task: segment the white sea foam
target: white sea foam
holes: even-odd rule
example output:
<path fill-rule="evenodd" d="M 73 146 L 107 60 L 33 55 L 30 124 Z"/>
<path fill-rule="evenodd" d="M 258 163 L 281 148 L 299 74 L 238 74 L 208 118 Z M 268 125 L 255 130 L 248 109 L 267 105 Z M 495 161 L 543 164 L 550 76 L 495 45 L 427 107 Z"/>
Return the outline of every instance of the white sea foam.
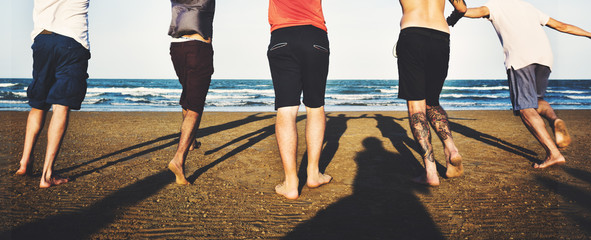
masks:
<path fill-rule="evenodd" d="M 0 87 L 12 87 L 18 85 L 17 83 L 0 83 Z"/>
<path fill-rule="evenodd" d="M 380 89 L 379 91 L 382 93 L 389 93 L 396 94 L 398 93 L 398 89 Z"/>
<path fill-rule="evenodd" d="M 393 96 L 391 95 L 371 94 L 329 94 L 325 96 L 328 98 L 339 100 L 369 100 L 383 98 L 388 98 Z"/>
<path fill-rule="evenodd" d="M 490 98 L 494 99 L 499 98 L 504 98 L 507 96 L 491 95 L 474 95 L 456 94 L 441 94 L 440 97 L 443 98 L 455 98 L 459 99 L 466 98 Z"/>
<path fill-rule="evenodd" d="M 571 94 L 585 94 L 590 92 L 587 91 L 583 91 L 567 90 L 547 90 L 548 93 L 554 93 Z"/>
<path fill-rule="evenodd" d="M 0 100 L 0 104 L 27 104 L 28 102 L 29 101 L 15 100 Z"/>
<path fill-rule="evenodd" d="M 578 100 L 585 99 L 591 99 L 591 96 L 566 96 L 567 98 L 572 99 L 580 99 Z"/>
<path fill-rule="evenodd" d="M 89 93 L 119 93 L 124 95 L 139 96 L 148 96 L 146 95 L 159 96 L 165 94 L 169 94 L 173 93 L 181 95 L 179 94 L 183 91 L 181 89 L 177 89 L 155 88 L 142 87 L 132 88 L 119 88 L 113 87 L 111 88 L 90 88 L 86 91 Z"/>
<path fill-rule="evenodd" d="M 448 90 L 507 90 L 509 89 L 508 86 L 491 86 L 473 87 L 458 87 L 444 86 L 443 89 Z"/>
<path fill-rule="evenodd" d="M 229 95 L 231 96 L 225 95 L 218 95 L 208 94 L 207 98 L 208 100 L 219 99 L 253 99 L 257 96 L 239 95 Z"/>
<path fill-rule="evenodd" d="M 272 89 L 265 90 L 249 89 L 211 89 L 210 88 L 209 93 L 220 94 L 250 94 L 267 95 L 274 96 L 274 90 Z"/>

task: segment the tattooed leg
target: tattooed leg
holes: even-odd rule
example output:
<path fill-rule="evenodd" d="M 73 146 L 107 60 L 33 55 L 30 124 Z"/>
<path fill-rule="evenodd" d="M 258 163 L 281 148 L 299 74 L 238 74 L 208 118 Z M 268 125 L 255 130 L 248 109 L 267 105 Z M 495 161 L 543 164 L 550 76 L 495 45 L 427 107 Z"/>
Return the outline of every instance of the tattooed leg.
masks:
<path fill-rule="evenodd" d="M 461 176 L 463 172 L 462 158 L 453 140 L 447 114 L 444 109 L 440 106 L 427 106 L 427 117 L 431 125 L 436 132 L 437 135 L 444 145 L 444 150 L 446 158 L 447 167 L 446 176 L 451 178 Z"/>
<path fill-rule="evenodd" d="M 415 139 L 422 149 L 423 159 L 425 167 L 425 174 L 413 179 L 414 182 L 431 186 L 439 186 L 439 178 L 437 172 L 436 165 L 433 153 L 433 149 L 431 143 L 431 139 L 430 128 L 425 111 L 425 100 L 420 101 L 408 101 L 410 127 Z"/>

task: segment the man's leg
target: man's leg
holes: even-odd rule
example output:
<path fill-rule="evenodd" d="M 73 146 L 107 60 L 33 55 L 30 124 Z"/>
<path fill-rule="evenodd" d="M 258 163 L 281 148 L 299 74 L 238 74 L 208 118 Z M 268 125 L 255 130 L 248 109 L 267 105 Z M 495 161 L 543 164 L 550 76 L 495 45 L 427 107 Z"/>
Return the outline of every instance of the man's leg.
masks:
<path fill-rule="evenodd" d="M 448 116 L 444 109 L 440 106 L 427 106 L 427 116 L 430 123 L 433 128 L 441 141 L 444 145 L 444 151 L 446 158 L 447 167 L 446 176 L 450 178 L 453 177 L 458 177 L 462 175 L 463 171 L 462 158 L 453 140 L 451 130 L 449 126 Z"/>
<path fill-rule="evenodd" d="M 319 169 L 319 164 L 323 143 L 326 125 L 326 118 L 323 106 L 318 108 L 310 108 L 306 107 L 307 114 L 306 131 L 306 138 L 308 158 L 307 175 L 307 186 L 311 188 L 318 187 L 331 181 L 332 177 L 326 174 L 321 173 Z"/>
<path fill-rule="evenodd" d="M 425 100 L 411 101 L 407 101 L 410 126 L 415 139 L 422 149 L 423 158 L 425 166 L 426 173 L 414 179 L 415 182 L 432 186 L 438 186 L 440 182 L 438 176 L 431 141 L 430 128 L 426 113 L 426 104 Z"/>
<path fill-rule="evenodd" d="M 189 148 L 189 151 L 192 151 L 200 147 L 200 142 L 197 141 L 196 134 L 199 128 L 202 116 L 202 114 L 199 114 L 199 116 L 195 124 L 193 136 L 193 140 Z M 182 110 L 183 120 L 184 120 L 186 116 L 188 110 L 184 109 Z M 181 127 L 182 129 L 182 126 Z"/>
<path fill-rule="evenodd" d="M 53 168 L 56 159 L 62 144 L 63 138 L 67 129 L 69 118 L 70 108 L 62 105 L 54 104 L 53 107 L 53 111 L 48 130 L 48 134 L 46 154 L 42 175 L 40 182 L 40 188 L 48 188 L 52 186 L 62 184 L 68 182 L 68 179 L 56 176 L 52 176 Z"/>
<path fill-rule="evenodd" d="M 560 152 L 549 134 L 546 129 L 546 126 L 542 118 L 535 109 L 531 108 L 520 110 L 520 115 L 525 125 L 528 129 L 541 144 L 545 150 L 547 155 L 545 160 L 543 163 L 534 165 L 535 168 L 545 168 L 557 164 L 561 164 L 565 163 L 565 159 Z"/>
<path fill-rule="evenodd" d="M 34 160 L 34 148 L 40 133 L 44 126 L 47 111 L 42 110 L 40 109 L 32 108 L 29 113 L 27 121 L 24 145 L 22 157 L 20 161 L 20 167 L 15 174 L 20 175 L 24 175 L 32 172 L 32 167 Z"/>
<path fill-rule="evenodd" d="M 564 121 L 558 118 L 553 109 L 548 102 L 543 99 L 539 98 L 538 101 L 538 107 L 537 112 L 548 121 L 554 132 L 556 145 L 560 148 L 567 147 L 571 143 L 571 139 Z"/>
<path fill-rule="evenodd" d="M 168 168 L 176 175 L 176 184 L 187 185 L 191 184 L 186 180 L 184 173 L 184 166 L 187 155 L 191 144 L 193 143 L 197 124 L 200 119 L 200 114 L 196 112 L 188 109 L 183 120 L 179 142 L 175 155 L 168 165 Z"/>
<path fill-rule="evenodd" d="M 299 196 L 298 188 L 299 180 L 297 176 L 297 172 L 296 159 L 298 138 L 296 124 L 296 119 L 299 106 L 290 106 L 288 107 L 282 107 L 277 110 L 276 125 L 275 124 L 276 137 L 285 175 L 285 180 L 282 184 L 277 185 L 275 189 L 277 193 L 284 196 L 288 199 L 297 199 Z"/>

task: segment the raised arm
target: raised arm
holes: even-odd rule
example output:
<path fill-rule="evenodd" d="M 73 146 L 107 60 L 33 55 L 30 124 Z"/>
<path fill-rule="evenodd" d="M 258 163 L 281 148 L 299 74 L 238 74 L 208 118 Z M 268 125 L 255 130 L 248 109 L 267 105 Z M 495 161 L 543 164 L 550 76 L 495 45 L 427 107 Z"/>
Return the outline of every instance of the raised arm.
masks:
<path fill-rule="evenodd" d="M 482 7 L 473 8 L 469 8 L 465 14 L 464 17 L 473 18 L 477 18 L 488 17 L 490 14 L 488 7 L 484 6 L 480 6 Z"/>
<path fill-rule="evenodd" d="M 591 33 L 584 30 L 576 26 L 569 24 L 561 22 L 552 18 L 551 17 L 546 25 L 547 26 L 561 32 L 570 34 L 578 36 L 583 36 L 591 39 Z"/>
<path fill-rule="evenodd" d="M 454 10 L 446 20 L 448 24 L 448 25 L 453 26 L 463 17 L 467 10 L 467 7 L 464 0 L 449 0 L 452 5 L 453 5 L 454 9 Z"/>

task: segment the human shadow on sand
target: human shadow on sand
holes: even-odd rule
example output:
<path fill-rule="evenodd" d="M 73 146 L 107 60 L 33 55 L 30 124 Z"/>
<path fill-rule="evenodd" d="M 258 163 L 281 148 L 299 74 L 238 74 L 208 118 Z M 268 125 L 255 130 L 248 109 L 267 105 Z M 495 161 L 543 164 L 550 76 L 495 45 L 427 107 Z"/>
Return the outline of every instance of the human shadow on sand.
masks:
<path fill-rule="evenodd" d="M 518 155 L 527 159 L 533 163 L 542 163 L 537 157 L 537 153 L 531 150 L 514 144 L 507 141 L 482 132 L 476 130 L 461 124 L 450 121 L 450 127 L 453 132 L 456 132 L 465 136 L 489 145 L 511 153 Z"/>
<path fill-rule="evenodd" d="M 562 196 L 570 202 L 572 202 L 583 208 L 578 211 L 564 213 L 579 224 L 581 229 L 585 230 L 587 233 L 591 234 L 591 193 L 587 190 L 580 187 L 544 176 L 536 176 L 536 180 L 548 189 Z M 590 185 L 591 185 L 591 173 L 583 170 L 567 167 L 562 167 L 566 173 Z"/>
<path fill-rule="evenodd" d="M 157 144 L 164 141 L 172 139 L 171 141 L 131 155 L 126 157 L 123 157 L 117 160 L 108 162 L 103 166 L 81 172 L 69 177 L 73 180 L 76 178 L 90 174 L 112 166 L 116 164 L 130 160 L 140 156 L 172 146 L 178 143 L 178 139 L 181 133 L 174 133 L 141 143 L 95 158 L 79 164 L 55 171 L 59 174 L 77 169 L 108 158 L 154 144 Z M 244 124 L 267 119 L 273 117 L 273 115 L 261 115 L 261 113 L 255 113 L 242 119 L 213 126 L 206 127 L 197 131 L 197 137 L 204 137 L 214 133 L 239 127 Z"/>
<path fill-rule="evenodd" d="M 409 118 L 397 118 L 380 114 L 376 114 L 374 118 L 377 122 L 377 127 L 380 131 L 383 137 L 388 138 L 393 146 L 398 152 L 408 165 L 408 168 L 415 177 L 424 173 L 424 168 L 420 163 L 424 159 L 416 159 L 411 150 L 412 149 L 421 156 L 423 151 L 415 140 L 410 138 L 409 135 L 412 136 L 412 133 L 408 133 L 401 125 L 394 121 L 407 120 Z M 446 168 L 436 160 L 437 170 L 440 176 L 446 178 Z M 437 139 L 436 134 L 432 140 Z"/>
<path fill-rule="evenodd" d="M 163 170 L 163 171 L 138 181 L 130 185 L 120 189 L 97 202 L 82 210 L 74 212 L 61 214 L 21 225 L 14 228 L 6 232 L 0 233 L 0 236 L 9 236 L 9 239 L 88 239 L 90 235 L 97 232 L 115 220 L 117 216 L 128 208 L 153 195 L 160 191 L 165 186 L 175 181 L 172 173 Z"/>
<path fill-rule="evenodd" d="M 323 147 L 319 161 L 319 170 L 321 173 L 325 173 L 326 169 L 333 159 L 340 145 L 339 143 L 340 139 L 346 131 L 347 127 L 347 121 L 353 119 L 366 118 L 366 113 L 358 117 L 348 117 L 344 114 L 338 114 L 337 116 L 333 116 L 329 112 L 327 115 L 327 120 L 324 138 Z M 307 168 L 308 162 L 307 149 L 302 157 L 302 160 L 298 172 L 299 183 L 298 190 L 301 192 L 306 183 L 307 179 Z"/>
<path fill-rule="evenodd" d="M 234 139 L 227 143 L 213 150 L 207 151 L 206 154 L 209 154 L 213 152 L 218 151 L 235 143 L 239 142 L 243 140 L 247 139 L 249 141 L 233 149 L 216 160 L 200 168 L 187 177 L 187 181 L 194 182 L 201 175 L 205 172 L 218 164 L 243 151 L 249 148 L 270 136 L 275 134 L 275 124 L 273 124 L 268 126 L 252 132 L 243 135 L 239 137 Z M 296 117 L 296 123 L 304 119 L 306 115 L 301 115 Z"/>
<path fill-rule="evenodd" d="M 321 211 L 312 219 L 299 225 L 291 232 L 286 235 L 284 239 L 443 239 L 444 237 L 414 192 L 421 192 L 428 195 L 430 191 L 428 187 L 414 184 L 409 181 L 412 170 L 409 166 L 408 159 L 399 154 L 387 151 L 380 140 L 374 137 L 368 137 L 362 141 L 364 149 L 355 156 L 358 170 L 353 183 L 353 194 L 333 204 Z"/>

